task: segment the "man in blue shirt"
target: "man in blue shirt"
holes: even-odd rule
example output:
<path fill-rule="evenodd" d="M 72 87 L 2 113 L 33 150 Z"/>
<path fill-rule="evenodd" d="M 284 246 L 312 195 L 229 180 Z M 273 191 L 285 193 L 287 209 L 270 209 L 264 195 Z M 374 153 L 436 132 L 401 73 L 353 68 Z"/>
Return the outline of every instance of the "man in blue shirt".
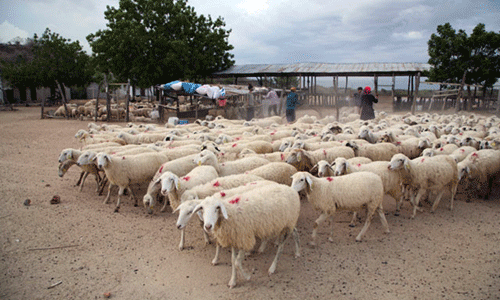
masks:
<path fill-rule="evenodd" d="M 296 106 L 298 103 L 298 95 L 295 93 L 297 88 L 293 87 L 291 89 L 291 93 L 288 94 L 286 102 L 286 113 L 287 123 L 291 123 L 295 121 L 295 110 Z"/>

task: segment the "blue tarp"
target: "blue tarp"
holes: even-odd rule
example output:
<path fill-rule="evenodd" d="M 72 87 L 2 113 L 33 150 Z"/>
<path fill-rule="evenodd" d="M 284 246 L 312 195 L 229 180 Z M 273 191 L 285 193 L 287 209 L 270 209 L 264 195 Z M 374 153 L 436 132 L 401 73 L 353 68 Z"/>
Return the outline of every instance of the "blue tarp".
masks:
<path fill-rule="evenodd" d="M 172 85 L 181 82 L 179 81 L 172 81 L 172 82 L 165 84 L 163 88 L 165 89 L 163 90 L 167 90 L 172 89 L 171 86 Z"/>
<path fill-rule="evenodd" d="M 189 94 L 193 94 L 197 91 L 195 90 L 203 85 L 200 84 L 186 82 L 182 82 L 182 87 L 185 92 Z"/>

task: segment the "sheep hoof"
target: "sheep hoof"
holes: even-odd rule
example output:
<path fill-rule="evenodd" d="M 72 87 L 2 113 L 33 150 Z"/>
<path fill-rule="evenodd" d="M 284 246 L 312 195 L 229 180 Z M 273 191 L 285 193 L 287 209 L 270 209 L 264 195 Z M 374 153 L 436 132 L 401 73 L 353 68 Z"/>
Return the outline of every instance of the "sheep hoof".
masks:
<path fill-rule="evenodd" d="M 215 260 L 215 259 L 210 263 L 214 266 L 218 265 L 218 260 Z"/>
<path fill-rule="evenodd" d="M 333 238 L 331 237 L 329 237 L 328 240 L 330 242 L 334 242 Z"/>
<path fill-rule="evenodd" d="M 356 239 L 355 241 L 358 243 L 362 242 L 361 241 L 361 239 Z"/>
<path fill-rule="evenodd" d="M 134 207 L 138 207 L 138 204 L 136 203 L 135 202 Z"/>
<path fill-rule="evenodd" d="M 148 214 L 152 215 L 153 214 L 153 210 L 152 209 L 148 209 Z"/>
<path fill-rule="evenodd" d="M 349 227 L 354 228 L 355 226 L 355 224 L 349 224 Z"/>
<path fill-rule="evenodd" d="M 118 213 L 119 211 L 119 207 L 116 207 L 114 211 L 114 213 Z"/>
<path fill-rule="evenodd" d="M 396 212 L 395 211 L 394 216 L 400 216 L 400 213 L 398 212 Z"/>

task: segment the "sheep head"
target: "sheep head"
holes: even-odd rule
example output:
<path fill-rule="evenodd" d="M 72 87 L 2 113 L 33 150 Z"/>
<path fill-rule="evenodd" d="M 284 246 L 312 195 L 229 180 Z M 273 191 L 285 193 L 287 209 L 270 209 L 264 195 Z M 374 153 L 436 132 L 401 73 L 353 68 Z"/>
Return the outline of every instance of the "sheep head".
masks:
<path fill-rule="evenodd" d="M 198 211 L 202 210 L 202 218 L 204 222 L 204 227 L 203 225 L 204 230 L 208 233 L 214 229 L 214 227 L 220 224 L 220 219 L 221 215 L 224 219 L 228 219 L 228 214 L 226 209 L 223 203 L 218 199 L 214 197 L 208 197 L 203 200 L 194 208 L 193 213 L 197 213 Z"/>
<path fill-rule="evenodd" d="M 163 196 L 167 196 L 169 192 L 173 192 L 175 189 L 179 189 L 180 185 L 179 179 L 177 175 L 176 175 L 171 172 L 168 171 L 164 173 L 155 181 L 160 181 L 161 185 L 161 193 Z"/>
<path fill-rule="evenodd" d="M 288 156 L 287 161 L 285 161 L 295 167 L 298 171 L 308 171 L 314 167 L 313 163 L 311 158 L 307 152 L 301 149 L 293 149 Z"/>
<path fill-rule="evenodd" d="M 342 157 L 338 157 L 332 164 L 332 167 L 335 166 L 334 171 L 334 176 L 340 176 L 346 174 L 349 167 L 349 165 L 346 159 Z"/>
<path fill-rule="evenodd" d="M 313 185 L 312 179 L 312 175 L 307 172 L 298 172 L 291 176 L 292 180 L 292 182 L 291 186 L 296 192 L 300 193 L 301 192 L 305 192 L 307 195 L 311 192 Z"/>
<path fill-rule="evenodd" d="M 191 200 L 183 202 L 172 212 L 174 213 L 178 211 L 180 213 L 179 214 L 176 225 L 179 230 L 185 228 L 185 227 L 192 216 L 195 209 L 197 205 L 201 203 L 201 200 Z M 200 211 L 197 212 L 200 213 Z"/>
<path fill-rule="evenodd" d="M 395 154 L 389 163 L 388 168 L 390 170 L 399 170 L 404 169 L 407 171 L 411 170 L 410 169 L 410 167 L 409 158 L 402 154 Z"/>

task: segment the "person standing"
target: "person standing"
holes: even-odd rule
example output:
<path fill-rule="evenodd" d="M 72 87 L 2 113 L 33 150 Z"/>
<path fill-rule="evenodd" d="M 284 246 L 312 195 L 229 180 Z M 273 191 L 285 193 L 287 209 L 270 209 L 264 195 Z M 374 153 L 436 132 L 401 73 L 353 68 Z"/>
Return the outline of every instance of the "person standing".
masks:
<path fill-rule="evenodd" d="M 271 89 L 267 95 L 266 94 L 266 99 L 269 99 L 268 115 L 271 116 L 271 112 L 272 110 L 274 111 L 274 115 L 278 115 L 278 110 L 277 110 L 279 102 L 279 99 L 277 93 L 273 90 L 275 89 Z"/>
<path fill-rule="evenodd" d="M 247 100 L 247 116 L 246 120 L 249 121 L 254 118 L 255 100 L 253 92 L 254 88 L 253 87 L 250 83 L 248 86 L 249 92 Z"/>
<path fill-rule="evenodd" d="M 286 102 L 286 113 L 287 123 L 291 123 L 295 121 L 295 109 L 298 103 L 298 95 L 295 93 L 297 88 L 293 87 L 291 89 L 291 93 L 288 94 Z"/>
<path fill-rule="evenodd" d="M 373 103 L 378 103 L 378 98 L 372 95 L 371 92 L 371 88 L 368 86 L 366 86 L 361 96 L 360 115 L 360 119 L 363 120 L 367 120 L 374 119 L 375 117 L 373 106 Z"/>
<path fill-rule="evenodd" d="M 363 90 L 362 86 L 357 88 L 357 93 L 354 93 L 353 97 L 354 99 L 355 112 L 358 114 L 360 114 L 361 98 Z"/>

